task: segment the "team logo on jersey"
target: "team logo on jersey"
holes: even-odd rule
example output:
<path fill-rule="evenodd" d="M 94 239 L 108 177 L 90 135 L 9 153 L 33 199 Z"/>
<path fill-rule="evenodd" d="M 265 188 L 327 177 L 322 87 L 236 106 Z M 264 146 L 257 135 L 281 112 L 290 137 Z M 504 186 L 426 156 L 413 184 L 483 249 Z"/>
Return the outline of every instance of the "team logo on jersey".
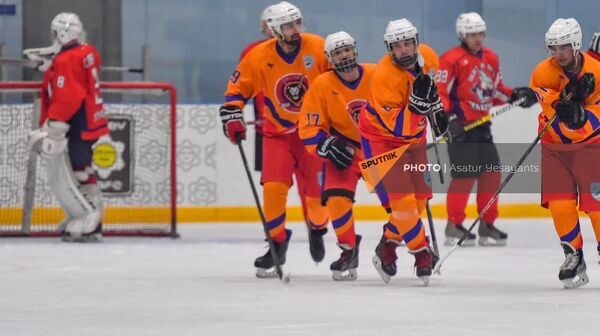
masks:
<path fill-rule="evenodd" d="M 88 68 L 94 65 L 95 63 L 95 59 L 93 53 L 91 53 L 87 55 L 86 56 L 83 60 L 83 64 L 85 68 Z"/>
<path fill-rule="evenodd" d="M 478 97 L 480 103 L 486 103 L 491 101 L 494 89 L 494 83 L 491 77 L 482 69 L 475 68 L 472 72 L 476 72 L 476 76 L 473 76 L 475 80 L 472 88 L 472 92 Z"/>
<path fill-rule="evenodd" d="M 303 74 L 295 73 L 285 75 L 278 80 L 275 86 L 275 95 L 280 106 L 288 112 L 299 113 L 305 93 L 308 89 L 308 80 Z"/>
<path fill-rule="evenodd" d="M 309 56 L 305 56 L 303 57 L 304 65 L 306 69 L 311 69 L 314 63 L 314 57 L 310 55 Z"/>
<path fill-rule="evenodd" d="M 358 119 L 359 117 L 360 111 L 364 105 L 366 105 L 367 101 L 363 99 L 354 99 L 347 104 L 346 109 L 348 113 L 349 113 L 352 119 L 355 123 L 358 123 Z"/>

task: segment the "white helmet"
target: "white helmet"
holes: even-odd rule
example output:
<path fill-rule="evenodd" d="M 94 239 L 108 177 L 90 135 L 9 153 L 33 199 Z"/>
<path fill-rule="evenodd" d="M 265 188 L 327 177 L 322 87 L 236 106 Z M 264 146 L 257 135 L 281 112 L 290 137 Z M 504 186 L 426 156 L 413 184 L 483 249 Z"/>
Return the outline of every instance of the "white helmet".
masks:
<path fill-rule="evenodd" d="M 464 13 L 459 15 L 456 21 L 456 30 L 458 38 L 461 40 L 465 39 L 467 34 L 472 33 L 477 33 L 486 32 L 486 24 L 482 17 L 478 13 L 474 12 L 470 12 L 468 13 Z"/>
<path fill-rule="evenodd" d="M 263 16 L 274 36 L 283 36 L 281 30 L 281 26 L 288 23 L 294 22 L 297 20 L 302 19 L 302 15 L 300 10 L 295 6 L 285 1 L 280 2 L 280 3 L 267 7 Z"/>
<path fill-rule="evenodd" d="M 391 21 L 388 24 L 384 36 L 384 40 L 388 51 L 392 57 L 395 63 L 403 67 L 408 67 L 413 65 L 418 60 L 418 48 L 417 49 L 417 53 L 413 56 L 401 59 L 397 59 L 394 55 L 392 51 L 391 45 L 395 42 L 411 39 L 414 39 L 415 43 L 418 47 L 419 41 L 417 28 L 407 19 L 404 18 L 399 20 Z"/>
<path fill-rule="evenodd" d="M 353 37 L 345 31 L 341 31 L 328 35 L 325 41 L 325 48 L 324 46 L 325 53 L 330 63 L 334 65 L 335 70 L 339 72 L 349 72 L 353 70 L 357 65 L 357 55 L 358 55 L 356 46 L 357 44 Z M 332 56 L 332 52 L 340 48 L 346 47 L 351 46 L 354 50 L 354 55 L 352 58 L 335 63 Z"/>
<path fill-rule="evenodd" d="M 273 37 L 272 32 L 270 28 L 267 23 L 267 21 L 268 11 L 271 6 L 267 6 L 263 11 L 260 18 L 260 30 L 264 35 L 268 37 Z"/>
<path fill-rule="evenodd" d="M 582 44 L 582 31 L 578 22 L 573 18 L 564 19 L 559 17 L 549 28 L 545 35 L 545 41 L 546 47 L 570 44 L 575 54 L 576 54 L 581 50 Z"/>
<path fill-rule="evenodd" d="M 79 40 L 82 36 L 83 28 L 82 24 L 79 18 L 76 14 L 68 12 L 64 12 L 59 14 L 52 20 L 51 27 L 51 31 L 53 36 L 58 44 L 62 46 L 75 39 Z"/>

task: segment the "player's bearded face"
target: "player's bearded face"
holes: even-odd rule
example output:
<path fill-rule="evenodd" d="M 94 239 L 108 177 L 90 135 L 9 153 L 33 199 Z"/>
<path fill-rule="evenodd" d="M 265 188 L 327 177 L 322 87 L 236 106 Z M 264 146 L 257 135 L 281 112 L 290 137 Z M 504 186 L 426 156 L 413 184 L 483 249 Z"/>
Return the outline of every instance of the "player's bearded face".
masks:
<path fill-rule="evenodd" d="M 301 19 L 296 20 L 296 21 L 284 24 L 281 26 L 281 30 L 283 37 L 283 42 L 291 46 L 297 46 L 300 40 L 300 35 L 303 30 L 303 24 Z"/>
<path fill-rule="evenodd" d="M 556 62 L 558 62 L 561 67 L 566 68 L 570 67 L 575 61 L 575 58 L 572 46 L 569 43 L 564 45 L 554 46 L 549 46 L 548 49 L 550 53 Z"/>
<path fill-rule="evenodd" d="M 485 37 L 485 32 L 481 32 L 477 33 L 470 33 L 466 34 L 464 41 L 465 44 L 470 51 L 476 53 L 482 50 Z"/>
<path fill-rule="evenodd" d="M 395 42 L 391 44 L 391 51 L 393 55 L 394 61 L 400 66 L 405 68 L 409 68 L 413 67 L 416 63 L 418 55 L 418 46 L 414 38 L 406 40 Z"/>

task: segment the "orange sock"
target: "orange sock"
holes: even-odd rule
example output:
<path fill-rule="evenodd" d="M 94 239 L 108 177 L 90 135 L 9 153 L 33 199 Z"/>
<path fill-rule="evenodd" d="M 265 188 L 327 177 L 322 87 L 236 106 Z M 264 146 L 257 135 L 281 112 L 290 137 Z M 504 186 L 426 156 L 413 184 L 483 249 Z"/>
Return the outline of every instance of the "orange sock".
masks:
<path fill-rule="evenodd" d="M 391 200 L 392 213 L 390 219 L 391 226 L 395 227 L 395 232 L 389 232 L 390 236 L 386 235 L 387 232 L 384 232 L 385 238 L 398 240 L 398 235 L 405 242 L 408 249 L 411 250 L 417 250 L 422 247 L 427 246 L 426 238 L 424 228 L 419 216 L 417 201 L 414 194 L 410 194 L 399 199 L 395 199 Z"/>
<path fill-rule="evenodd" d="M 317 230 L 326 229 L 328 224 L 329 214 L 326 207 L 322 205 L 320 198 L 306 196 L 305 199 L 307 210 L 308 220 L 312 228 Z"/>
<path fill-rule="evenodd" d="M 580 228 L 576 204 L 576 200 L 555 200 L 549 202 L 549 207 L 553 218 L 555 229 L 561 241 L 569 243 L 576 249 L 581 249 L 583 245 L 583 241 Z"/>
<path fill-rule="evenodd" d="M 600 256 L 600 211 L 594 211 L 588 213 L 589 217 L 590 217 L 595 234 L 596 240 L 598 244 L 597 246 L 597 250 Z"/>
<path fill-rule="evenodd" d="M 287 239 L 287 234 L 285 230 L 287 193 L 288 193 L 289 185 L 283 182 L 265 182 L 263 185 L 263 195 L 264 203 L 263 208 L 270 236 L 276 242 L 281 243 Z"/>
<path fill-rule="evenodd" d="M 346 197 L 338 196 L 332 196 L 328 198 L 327 204 L 327 208 L 331 216 L 332 224 L 339 242 L 341 244 L 347 244 L 351 246 L 355 246 L 356 242 L 355 230 L 352 209 L 352 200 Z"/>

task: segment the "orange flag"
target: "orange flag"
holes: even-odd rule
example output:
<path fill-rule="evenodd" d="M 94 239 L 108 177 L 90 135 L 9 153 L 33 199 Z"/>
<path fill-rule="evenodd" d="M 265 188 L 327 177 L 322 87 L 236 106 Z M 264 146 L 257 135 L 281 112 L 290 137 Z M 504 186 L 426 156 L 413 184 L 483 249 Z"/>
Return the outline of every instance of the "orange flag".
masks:
<path fill-rule="evenodd" d="M 369 192 L 372 192 L 399 159 L 403 155 L 410 145 L 408 144 L 395 149 L 373 157 L 366 160 L 360 161 L 359 165 L 363 178 L 367 185 Z"/>

